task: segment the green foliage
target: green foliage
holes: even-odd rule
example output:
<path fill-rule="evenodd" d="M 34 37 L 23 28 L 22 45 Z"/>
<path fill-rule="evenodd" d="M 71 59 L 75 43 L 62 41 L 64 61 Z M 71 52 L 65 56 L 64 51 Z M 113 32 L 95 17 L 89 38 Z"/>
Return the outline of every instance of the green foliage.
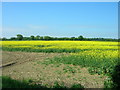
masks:
<path fill-rule="evenodd" d="M 117 88 L 116 89 L 120 88 L 120 61 L 118 61 L 117 65 L 116 65 L 112 74 L 111 73 L 112 80 L 114 84 L 113 88 Z"/>
<path fill-rule="evenodd" d="M 78 55 L 80 56 L 76 55 L 72 55 L 68 56 L 56 57 L 52 59 L 50 59 L 44 62 L 49 64 L 52 63 L 56 63 L 54 64 L 59 63 L 67 64 L 80 65 L 82 67 L 86 67 L 90 68 L 88 69 L 91 74 L 102 74 L 109 75 L 113 73 L 113 70 L 117 62 L 118 58 L 115 59 L 115 58 L 111 60 L 109 58 L 105 58 L 101 60 L 100 59 L 96 60 L 96 58 L 91 58 L 91 56 L 90 55 L 86 57 L 85 55 Z M 70 67 L 68 67 L 64 70 L 67 71 L 65 70 L 70 71 L 70 69 L 72 73 L 74 70 Z"/>
<path fill-rule="evenodd" d="M 76 73 L 75 72 L 77 71 L 75 69 L 69 66 L 67 66 L 63 68 L 64 72 Z"/>
<path fill-rule="evenodd" d="M 38 34 L 35 38 L 35 40 L 39 40 L 40 38 L 40 36 Z"/>
<path fill-rule="evenodd" d="M 51 40 L 51 37 L 47 36 L 44 36 L 44 40 Z"/>
<path fill-rule="evenodd" d="M 24 37 L 20 34 L 17 34 L 17 40 L 22 40 L 23 38 Z"/>
<path fill-rule="evenodd" d="M 30 36 L 31 40 L 34 40 L 36 38 L 34 36 Z"/>
<path fill-rule="evenodd" d="M 83 36 L 79 36 L 78 39 L 79 40 L 83 40 L 84 39 Z"/>
<path fill-rule="evenodd" d="M 108 89 L 109 88 L 113 88 L 115 86 L 110 76 L 108 79 L 104 81 L 104 90 Z"/>
<path fill-rule="evenodd" d="M 2 79 L 2 88 L 48 88 L 44 86 L 42 86 L 39 84 L 30 84 L 33 82 L 30 78 L 30 80 L 25 80 L 19 81 L 21 80 L 15 80 L 7 76 L 1 76 L 0 79 Z M 56 81 L 55 83 L 54 81 L 54 85 L 50 88 L 62 88 L 69 89 L 63 84 L 65 83 L 59 83 Z M 84 87 L 79 84 L 75 84 L 70 88 L 82 88 Z"/>
<path fill-rule="evenodd" d="M 9 40 L 7 38 L 3 37 L 2 40 L 2 41 Z"/>
<path fill-rule="evenodd" d="M 12 40 L 18 40 L 14 37 L 9 38 Z"/>
<path fill-rule="evenodd" d="M 57 81 L 55 83 L 54 81 L 54 86 L 51 88 L 67 88 L 67 87 L 63 85 L 65 84 L 60 85 Z"/>
<path fill-rule="evenodd" d="M 90 41 L 120 41 L 120 39 L 104 38 L 84 38 L 82 35 L 77 37 L 58 37 L 44 36 L 40 36 L 38 35 L 34 37 L 34 36 L 27 37 L 23 37 L 23 35 L 19 34 L 18 33 L 17 38 L 13 37 L 9 38 L 11 39 L 4 38 L 6 37 L 0 38 L 0 40 L 6 41 L 4 40 L 70 40 L 74 41 L 72 40 L 76 41 L 80 40 L 81 42 L 81 40 Z"/>
<path fill-rule="evenodd" d="M 52 53 L 50 52 L 55 53 L 56 52 L 61 53 L 65 52 L 68 53 L 72 53 L 73 51 L 73 53 L 81 51 L 84 51 L 84 49 L 80 50 L 81 49 L 61 49 L 63 48 L 57 49 L 53 48 L 45 49 L 41 49 L 27 48 L 19 48 L 5 47 L 3 45 L 2 50 L 7 51 L 19 51 L 32 52 L 39 52 Z M 37 45 L 37 47 L 45 47 L 47 46 L 41 45 Z"/>
<path fill-rule="evenodd" d="M 5 76 L 4 76 L 0 77 L 1 79 L 2 77 L 2 88 L 45 88 L 44 86 L 33 84 L 35 85 L 30 84 L 32 85 L 29 84 L 33 81 L 30 80 L 26 81 L 28 80 L 17 81 L 19 80 L 10 79 L 12 78 Z"/>
<path fill-rule="evenodd" d="M 105 90 L 107 88 L 111 88 L 117 90 L 120 88 L 120 61 L 118 61 L 118 62 L 114 68 L 112 73 L 111 73 L 109 77 L 104 83 Z"/>
<path fill-rule="evenodd" d="M 41 35 L 40 40 L 44 40 L 44 39 Z"/>
<path fill-rule="evenodd" d="M 71 88 L 84 88 L 82 85 L 78 84 L 74 84 L 74 86 L 73 84 Z"/>

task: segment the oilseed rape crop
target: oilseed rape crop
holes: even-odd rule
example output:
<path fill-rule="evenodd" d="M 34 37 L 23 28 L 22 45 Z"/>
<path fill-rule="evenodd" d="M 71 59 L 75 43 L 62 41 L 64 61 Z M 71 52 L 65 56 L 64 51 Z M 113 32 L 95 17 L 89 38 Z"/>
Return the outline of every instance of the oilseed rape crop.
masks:
<path fill-rule="evenodd" d="M 20 51 L 35 52 L 70 52 L 68 53 L 73 52 L 87 51 L 94 50 L 104 50 L 102 51 L 111 50 L 118 50 L 118 42 L 108 42 L 92 41 L 2 41 L 2 46 L 3 50 L 16 51 Z"/>

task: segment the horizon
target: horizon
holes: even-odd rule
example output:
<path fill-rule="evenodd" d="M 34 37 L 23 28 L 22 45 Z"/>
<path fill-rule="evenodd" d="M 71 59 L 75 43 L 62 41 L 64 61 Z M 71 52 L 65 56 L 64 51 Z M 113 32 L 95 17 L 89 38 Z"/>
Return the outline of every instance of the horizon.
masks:
<path fill-rule="evenodd" d="M 65 36 L 58 36 L 60 37 L 56 36 L 44 35 L 45 36 L 41 35 L 35 35 L 37 36 L 32 35 L 28 36 L 24 36 L 25 35 L 19 34 L 21 35 L 24 37 L 29 37 L 34 36 L 34 37 L 38 36 L 42 37 L 47 36 L 55 38 L 71 38 L 71 37 L 70 35 L 69 37 Z M 77 36 L 72 36 L 72 37 L 79 38 L 77 37 L 82 36 L 83 36 L 83 39 L 84 38 L 98 38 L 111 39 L 120 39 L 120 38 L 113 38 L 101 37 L 84 37 L 86 36 L 81 35 Z M 0 37 L 0 38 L 4 38 L 9 39 L 14 37 L 17 38 L 18 33 L 16 36 L 8 37 L 10 38 L 4 37 Z"/>
<path fill-rule="evenodd" d="M 3 2 L 2 7 L 3 22 L 3 26 L 2 37 L 11 38 L 9 37 L 14 37 L 18 34 L 21 34 L 26 37 L 26 36 L 30 36 L 32 35 L 36 36 L 38 35 L 43 36 L 62 37 L 76 37 L 81 35 L 87 38 L 118 38 L 118 3 L 116 2 L 30 2 Z"/>

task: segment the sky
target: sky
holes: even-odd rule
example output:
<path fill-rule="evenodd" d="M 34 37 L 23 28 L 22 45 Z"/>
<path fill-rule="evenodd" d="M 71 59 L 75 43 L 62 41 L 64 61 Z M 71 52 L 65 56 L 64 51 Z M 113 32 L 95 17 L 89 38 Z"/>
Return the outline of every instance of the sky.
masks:
<path fill-rule="evenodd" d="M 38 36 L 36 35 L 44 36 L 63 37 L 73 37 L 73 36 L 77 37 L 81 35 L 85 37 L 93 37 L 114 38 L 118 38 L 118 3 L 116 2 L 3 2 L 2 5 L 2 37 L 6 37 L 8 38 L 16 36 L 17 34 L 21 34 L 24 36 L 32 36 L 30 35 Z"/>
<path fill-rule="evenodd" d="M 2 2 L 119 2 L 119 0 L 2 0 Z"/>

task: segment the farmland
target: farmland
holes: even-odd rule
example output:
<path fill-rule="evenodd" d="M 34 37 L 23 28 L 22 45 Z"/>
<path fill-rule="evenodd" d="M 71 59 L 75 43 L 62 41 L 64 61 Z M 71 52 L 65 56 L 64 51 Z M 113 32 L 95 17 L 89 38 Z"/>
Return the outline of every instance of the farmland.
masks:
<path fill-rule="evenodd" d="M 106 50 L 109 51 L 116 51 L 118 48 L 118 43 L 116 42 L 106 42 L 90 41 L 16 41 L 18 42 L 14 41 L 3 41 L 2 43 L 2 47 L 3 49 L 1 50 L 16 51 L 20 51 L 35 52 L 60 52 L 58 53 L 63 52 L 67 52 L 71 53 L 83 51 L 99 50 L 106 51 Z"/>
<path fill-rule="evenodd" d="M 23 78 L 27 79 L 30 77 L 32 77 L 29 79 L 33 79 L 35 83 L 36 82 L 48 87 L 54 87 L 53 82 L 54 84 L 57 80 L 61 86 L 61 84 L 63 81 L 66 87 L 70 87 L 75 84 L 76 85 L 80 84 L 81 85 L 86 88 L 95 88 L 100 87 L 98 88 L 108 87 L 112 87 L 113 82 L 111 78 L 112 73 L 113 75 L 114 69 L 119 62 L 118 61 L 119 57 L 118 56 L 118 42 L 95 41 L 1 41 L 2 45 L 1 49 L 3 50 L 3 65 L 12 61 L 12 62 L 16 62 L 15 64 L 7 67 L 3 68 L 3 75 L 6 75 L 11 77 L 14 79 L 18 79 L 22 80 Z M 34 72 L 34 76 L 30 76 L 28 76 L 32 74 L 28 74 Z M 52 84 L 48 83 L 51 82 Z M 90 83 L 93 82 L 93 84 Z"/>

